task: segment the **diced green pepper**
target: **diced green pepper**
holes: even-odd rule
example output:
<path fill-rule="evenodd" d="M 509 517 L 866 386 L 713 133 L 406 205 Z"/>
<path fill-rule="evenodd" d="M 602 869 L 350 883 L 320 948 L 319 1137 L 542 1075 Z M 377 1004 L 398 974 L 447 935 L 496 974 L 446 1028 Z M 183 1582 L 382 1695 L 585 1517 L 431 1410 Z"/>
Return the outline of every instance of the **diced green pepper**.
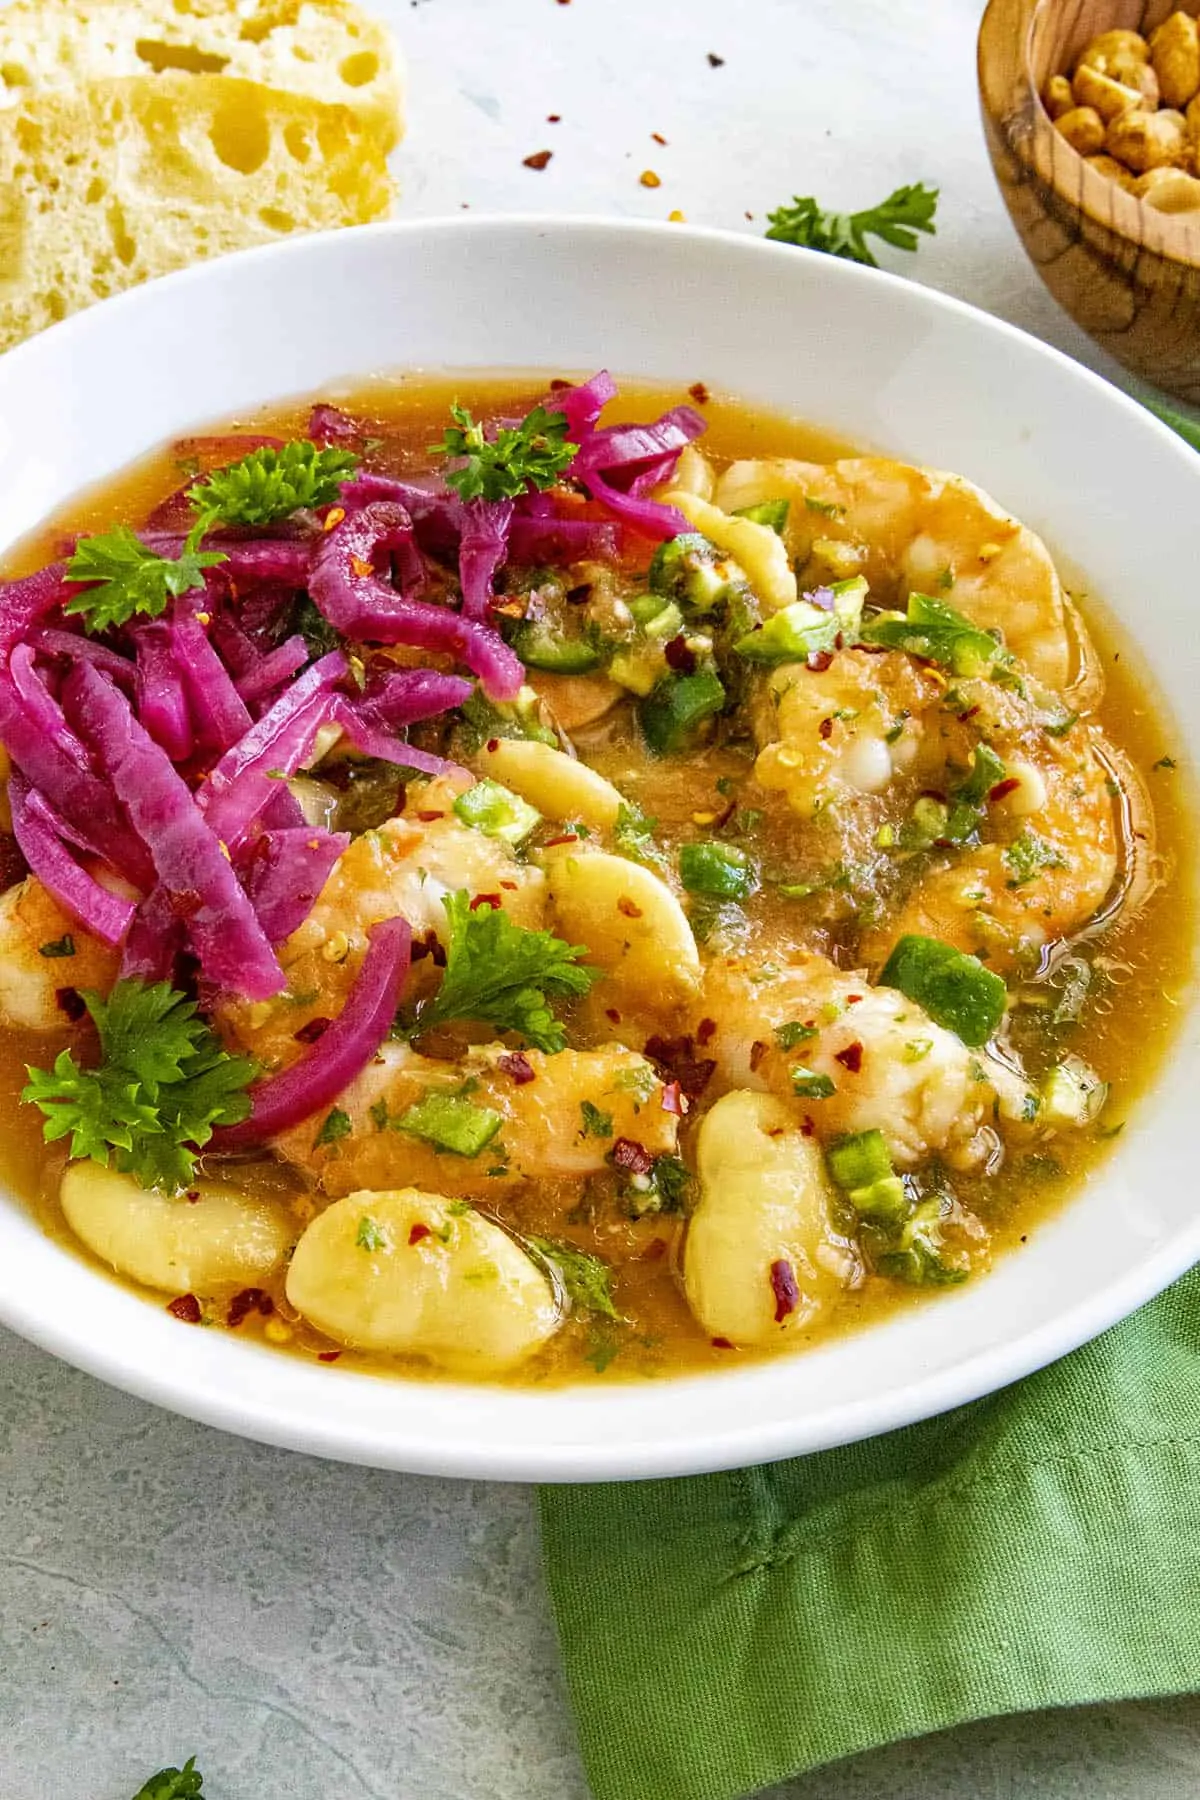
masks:
<path fill-rule="evenodd" d="M 833 1082 L 827 1074 L 814 1072 L 798 1066 L 792 1068 L 790 1072 L 794 1094 L 801 1098 L 814 1099 L 830 1098 L 836 1090 Z"/>
<path fill-rule="evenodd" d="M 567 634 L 546 621 L 521 620 L 509 633 L 512 647 L 527 667 L 549 672 L 572 674 L 589 672 L 601 666 L 605 659 L 604 650 L 595 633 Z"/>
<path fill-rule="evenodd" d="M 892 1246 L 875 1256 L 875 1267 L 880 1273 L 911 1285 L 956 1285 L 968 1279 L 969 1269 L 949 1262 L 945 1259 L 942 1232 L 945 1197 L 937 1192 L 921 1201 L 901 1228 Z"/>
<path fill-rule="evenodd" d="M 640 724 L 648 746 L 657 754 L 667 754 L 687 748 L 702 723 L 721 711 L 726 698 L 724 686 L 713 669 L 700 669 L 693 674 L 663 679 L 641 703 L 638 709 Z"/>
<path fill-rule="evenodd" d="M 1094 1068 L 1079 1056 L 1070 1053 L 1051 1069 L 1043 1082 L 1038 1122 L 1058 1127 L 1079 1128 L 1092 1123 L 1099 1115 L 1107 1099 L 1108 1084 L 1101 1080 Z"/>
<path fill-rule="evenodd" d="M 540 698 L 531 687 L 523 687 L 514 700 L 494 702 L 478 686 L 460 708 L 467 748 L 472 753 L 492 737 L 508 739 L 527 739 L 557 746 L 554 732 L 542 724 L 539 717 Z"/>
<path fill-rule="evenodd" d="M 517 847 L 528 837 L 540 822 L 542 814 L 502 784 L 486 777 L 455 798 L 453 809 L 457 817 L 465 824 L 487 835 Z"/>
<path fill-rule="evenodd" d="M 939 599 L 913 592 L 908 598 L 907 614 L 884 613 L 866 622 L 861 632 L 863 642 L 902 650 L 951 669 L 953 673 L 963 678 L 991 676 L 996 670 L 1010 667 L 1014 659 L 998 640 Z"/>
<path fill-rule="evenodd" d="M 904 935 L 894 947 L 880 975 L 880 985 L 894 987 L 923 1008 L 935 1022 L 956 1034 L 968 1047 L 982 1047 L 995 1032 L 1004 1015 L 1008 992 L 1002 979 L 975 958 L 938 939 L 917 935 Z"/>
<path fill-rule="evenodd" d="M 840 629 L 836 615 L 800 599 L 781 609 L 769 618 L 757 629 L 737 639 L 733 647 L 736 653 L 748 661 L 769 666 L 808 660 L 809 656 L 833 649 Z"/>
<path fill-rule="evenodd" d="M 990 745 L 981 742 L 976 748 L 972 768 L 967 780 L 955 793 L 942 836 L 952 843 L 961 844 L 973 837 L 982 821 L 986 801 L 991 790 L 1006 777 L 1005 764 Z"/>
<path fill-rule="evenodd" d="M 465 1157 L 473 1157 L 489 1144 L 499 1131 L 502 1123 L 502 1115 L 493 1109 L 476 1105 L 458 1095 L 430 1092 L 424 1098 L 390 1121 L 391 1129 L 423 1139 L 441 1150 Z"/>
<path fill-rule="evenodd" d="M 710 895 L 737 901 L 745 900 L 757 889 L 758 879 L 754 864 L 744 851 L 736 846 L 709 841 L 684 845 L 679 852 L 680 878 L 685 889 L 691 893 Z"/>
<path fill-rule="evenodd" d="M 660 545 L 651 563 L 648 577 L 650 587 L 655 593 L 688 605 L 699 611 L 708 611 L 744 583 L 744 578 L 723 552 L 701 533 L 688 531 Z"/>
<path fill-rule="evenodd" d="M 877 1128 L 835 1139 L 827 1148 L 826 1159 L 832 1180 L 845 1192 L 852 1207 L 861 1218 L 880 1226 L 900 1224 L 906 1217 L 911 1207 L 903 1182 L 895 1173 L 883 1134 Z"/>
<path fill-rule="evenodd" d="M 787 498 L 767 501 L 751 506 L 734 510 L 732 516 L 742 518 L 767 526 L 781 536 L 784 532 L 790 511 L 790 502 Z"/>

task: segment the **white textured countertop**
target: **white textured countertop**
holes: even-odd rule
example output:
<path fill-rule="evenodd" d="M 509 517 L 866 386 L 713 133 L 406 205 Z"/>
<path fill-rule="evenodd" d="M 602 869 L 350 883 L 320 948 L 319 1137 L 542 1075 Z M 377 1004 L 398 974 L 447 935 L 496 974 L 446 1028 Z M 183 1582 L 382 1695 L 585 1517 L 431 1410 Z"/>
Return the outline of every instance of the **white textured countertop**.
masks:
<path fill-rule="evenodd" d="M 586 1800 L 540 1575 L 532 1496 L 520 1489 L 402 1477 L 317 1462 L 229 1439 L 121 1396 L 0 1333 L 0 1800 L 128 1800 L 151 1770 L 196 1752 L 215 1800 Z M 539 209 L 664 217 L 676 207 L 691 221 L 761 231 L 765 211 L 800 191 L 848 209 L 875 202 L 900 182 L 926 178 L 942 188 L 940 235 L 912 259 L 885 252 L 892 267 L 982 305 L 1100 367 L 1100 359 L 1043 291 L 1021 252 L 993 187 L 978 122 L 973 70 L 978 4 L 963 0 L 516 0 L 376 0 L 409 52 L 411 132 L 399 155 L 404 214 Z M 1187 1700 L 993 1722 L 856 1759 L 780 1790 L 799 1800 L 1190 1800 L 1200 1793 L 1200 1702 Z M 554 157 L 540 174 L 521 159 L 546 148 Z M 661 177 L 657 190 L 638 184 L 646 168 Z"/>

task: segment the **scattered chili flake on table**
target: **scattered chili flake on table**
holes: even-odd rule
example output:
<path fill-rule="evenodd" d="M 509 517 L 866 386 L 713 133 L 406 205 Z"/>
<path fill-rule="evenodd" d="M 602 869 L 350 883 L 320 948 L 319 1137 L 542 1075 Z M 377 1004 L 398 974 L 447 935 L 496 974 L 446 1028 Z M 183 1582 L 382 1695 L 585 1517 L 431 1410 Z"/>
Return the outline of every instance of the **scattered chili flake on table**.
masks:
<path fill-rule="evenodd" d="M 661 134 L 657 132 L 652 132 L 651 135 L 653 141 L 661 146 L 667 147 L 668 140 Z"/>
<path fill-rule="evenodd" d="M 710 66 L 715 69 L 724 66 L 725 59 L 715 53 L 709 52 L 707 55 L 707 59 Z"/>
<path fill-rule="evenodd" d="M 706 405 L 710 399 L 710 392 L 704 382 L 698 381 L 690 386 L 688 390 L 689 397 L 698 405 Z"/>
<path fill-rule="evenodd" d="M 639 178 L 640 184 L 647 188 L 656 189 L 662 185 L 660 177 L 653 170 L 647 169 L 642 172 Z"/>
<path fill-rule="evenodd" d="M 523 166 L 538 171 L 544 170 L 552 158 L 552 151 L 545 149 L 530 155 L 523 159 Z M 565 0 L 560 0 L 560 3 L 565 3 Z"/>
<path fill-rule="evenodd" d="M 546 122 L 554 124 L 561 122 L 561 115 L 555 114 L 546 115 Z"/>

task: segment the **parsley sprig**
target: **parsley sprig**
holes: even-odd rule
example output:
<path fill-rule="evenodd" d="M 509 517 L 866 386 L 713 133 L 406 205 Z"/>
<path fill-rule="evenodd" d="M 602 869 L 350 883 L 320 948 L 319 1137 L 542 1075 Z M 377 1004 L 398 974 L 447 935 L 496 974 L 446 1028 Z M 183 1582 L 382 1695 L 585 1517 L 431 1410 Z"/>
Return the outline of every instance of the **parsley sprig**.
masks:
<path fill-rule="evenodd" d="M 518 1033 L 525 1043 L 550 1054 L 564 1049 L 564 1029 L 551 1010 L 551 1000 L 585 995 L 601 971 L 581 964 L 587 948 L 570 945 L 549 932 L 524 929 L 512 923 L 503 911 L 486 904 L 472 910 L 469 893 L 463 890 L 443 898 L 450 928 L 445 971 L 439 992 L 419 1011 L 415 1027 L 421 1033 L 459 1018 L 485 1022 L 499 1031 Z"/>
<path fill-rule="evenodd" d="M 541 491 L 552 487 L 577 453 L 578 446 L 566 439 L 567 423 L 564 413 L 537 405 L 517 427 L 500 427 L 489 440 L 482 424 L 476 422 L 468 409 L 455 402 L 450 408 L 455 425 L 447 429 L 442 442 L 430 446 L 430 453 L 464 460 L 459 467 L 447 471 L 445 481 L 465 500 L 496 501 L 520 496 L 531 486 Z"/>
<path fill-rule="evenodd" d="M 822 209 L 814 197 L 794 197 L 791 206 L 784 206 L 769 214 L 766 238 L 823 252 L 875 268 L 879 265 L 865 241 L 870 234 L 896 248 L 914 252 L 919 247 L 917 233 L 936 234 L 934 219 L 940 190 L 920 183 L 899 187 L 878 206 L 847 215 Z"/>
<path fill-rule="evenodd" d="M 320 447 L 308 440 L 294 440 L 279 449 L 263 445 L 232 464 L 213 470 L 188 490 L 188 498 L 198 516 L 200 529 L 206 531 L 217 525 L 262 527 L 289 517 L 298 510 L 329 505 L 338 499 L 341 483 L 351 478 L 358 468 L 358 457 L 345 450 Z"/>
<path fill-rule="evenodd" d="M 81 1068 L 70 1050 L 61 1051 L 52 1070 L 29 1067 L 22 1100 L 42 1109 L 44 1139 L 50 1143 L 70 1135 L 72 1158 L 87 1158 L 134 1175 L 143 1186 L 179 1191 L 193 1180 L 197 1156 L 218 1125 L 238 1124 L 249 1115 L 250 1103 L 245 1090 L 258 1071 L 250 1059 L 230 1055 L 198 1014 L 195 1003 L 165 982 L 147 985 L 137 980 L 119 980 L 107 1001 L 91 990 L 81 996 L 97 1028 L 103 1057 L 96 1068 Z"/>
<path fill-rule="evenodd" d="M 125 524 L 109 532 L 80 539 L 66 567 L 67 581 L 92 584 L 66 602 L 65 613 L 82 616 L 86 632 L 95 635 L 128 622 L 134 615 L 161 616 L 170 598 L 204 586 L 204 570 L 228 560 L 220 551 L 201 552 L 198 547 L 202 527 L 196 526 L 186 539 L 178 558 L 163 557 L 148 546 Z"/>
<path fill-rule="evenodd" d="M 151 1776 L 135 1796 L 133 1800 L 193 1800 L 203 1794 L 203 1775 L 195 1769 L 195 1757 L 190 1757 L 182 1768 L 166 1768 Z"/>

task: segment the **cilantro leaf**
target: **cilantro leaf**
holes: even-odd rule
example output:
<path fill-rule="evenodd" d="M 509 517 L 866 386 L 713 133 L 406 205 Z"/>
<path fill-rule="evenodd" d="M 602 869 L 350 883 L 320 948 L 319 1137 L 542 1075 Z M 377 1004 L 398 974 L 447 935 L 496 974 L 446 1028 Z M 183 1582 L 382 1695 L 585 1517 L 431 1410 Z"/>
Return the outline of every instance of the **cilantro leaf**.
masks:
<path fill-rule="evenodd" d="M 193 1800 L 202 1795 L 203 1777 L 195 1768 L 195 1758 L 191 1756 L 182 1768 L 166 1768 L 151 1776 L 135 1796 L 133 1800 Z"/>
<path fill-rule="evenodd" d="M 644 813 L 639 807 L 623 802 L 619 808 L 617 820 L 613 830 L 613 846 L 616 851 L 629 859 L 664 872 L 669 869 L 668 861 L 655 842 L 654 833 L 657 821 Z"/>
<path fill-rule="evenodd" d="M 573 946 L 545 931 L 528 930 L 514 925 L 504 912 L 486 904 L 472 909 L 469 893 L 462 891 L 443 897 L 451 931 L 441 989 L 420 1011 L 415 1027 L 422 1032 L 457 1018 L 486 1022 L 500 1031 L 513 1031 L 534 1047 L 553 1054 L 565 1046 L 565 1033 L 550 1009 L 550 999 L 585 995 L 601 971 L 579 964 L 587 952 L 586 946 Z"/>
<path fill-rule="evenodd" d="M 337 500 L 341 483 L 353 477 L 358 467 L 358 457 L 345 450 L 319 447 L 306 439 L 287 443 L 280 449 L 263 445 L 229 466 L 214 470 L 188 490 L 188 497 L 205 531 L 215 524 L 261 526 L 284 520 L 299 509 L 325 506 Z"/>
<path fill-rule="evenodd" d="M 616 1320 L 621 1318 L 612 1298 L 611 1287 L 613 1272 L 611 1266 L 602 1259 L 570 1243 L 538 1237 L 529 1237 L 526 1245 L 560 1283 L 575 1310 Z"/>
<path fill-rule="evenodd" d="M 1010 874 L 1007 885 L 1012 890 L 1029 883 L 1045 870 L 1062 868 L 1067 865 L 1060 851 L 1027 827 L 1002 851 L 1002 859 Z"/>
<path fill-rule="evenodd" d="M 80 539 L 66 568 L 67 581 L 92 584 L 65 603 L 64 613 L 83 616 L 85 630 L 94 635 L 124 624 L 137 613 L 157 617 L 164 612 L 168 599 L 204 586 L 203 570 L 228 560 L 222 552 L 199 552 L 199 529 L 190 533 L 177 559 L 163 557 L 148 547 L 128 526 L 122 525 L 108 533 Z"/>
<path fill-rule="evenodd" d="M 61 1051 L 51 1070 L 30 1067 L 22 1101 L 38 1106 L 44 1115 L 43 1136 L 48 1143 L 70 1136 L 71 1157 L 90 1159 L 134 1175 L 142 1185 L 177 1192 L 193 1181 L 198 1151 L 207 1143 L 215 1126 L 239 1123 L 248 1115 L 250 1103 L 245 1090 L 258 1071 L 250 1059 L 230 1055 L 196 1012 L 195 1004 L 165 982 L 147 985 L 135 980 L 118 981 L 107 1002 L 92 990 L 81 995 L 101 1037 L 101 1063 L 95 1068 L 81 1068 L 70 1050 Z"/>
<path fill-rule="evenodd" d="M 478 499 L 493 501 L 521 496 L 530 485 L 541 491 L 552 487 L 577 453 L 578 446 L 566 439 L 567 421 L 564 413 L 537 405 L 517 427 L 500 427 L 489 440 L 482 425 L 474 420 L 469 410 L 456 402 L 450 407 L 455 424 L 446 430 L 443 441 L 429 447 L 432 454 L 465 459 L 460 467 L 447 471 L 445 481 L 466 501 Z"/>
<path fill-rule="evenodd" d="M 793 197 L 793 203 L 768 214 L 767 238 L 823 252 L 872 267 L 879 266 L 864 239 L 870 234 L 901 250 L 914 251 L 918 248 L 918 232 L 934 235 L 939 190 L 920 183 L 899 187 L 878 206 L 847 215 L 822 209 L 814 197 Z"/>

